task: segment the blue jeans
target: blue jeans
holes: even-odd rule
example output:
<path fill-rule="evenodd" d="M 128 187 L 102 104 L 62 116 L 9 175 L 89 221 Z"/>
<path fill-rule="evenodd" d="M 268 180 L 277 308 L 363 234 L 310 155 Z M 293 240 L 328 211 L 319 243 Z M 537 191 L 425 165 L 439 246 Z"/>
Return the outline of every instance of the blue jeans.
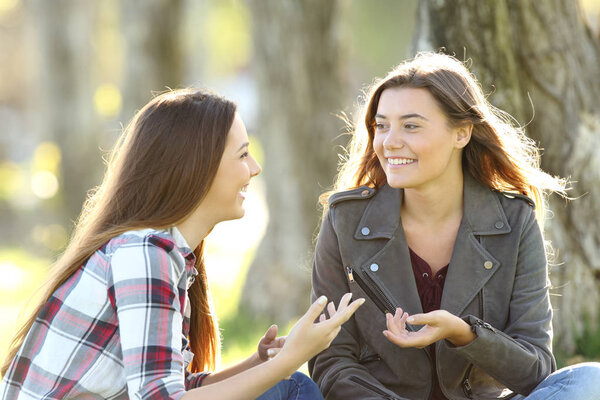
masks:
<path fill-rule="evenodd" d="M 281 381 L 261 395 L 257 400 L 323 400 L 323 397 L 318 387 L 314 381 L 304 374 L 300 372 L 295 372 L 289 379 Z"/>
<path fill-rule="evenodd" d="M 554 372 L 543 381 L 527 396 L 517 395 L 511 399 L 516 400 L 596 400 L 600 399 L 600 363 L 592 362 L 582 363 L 566 367 Z"/>

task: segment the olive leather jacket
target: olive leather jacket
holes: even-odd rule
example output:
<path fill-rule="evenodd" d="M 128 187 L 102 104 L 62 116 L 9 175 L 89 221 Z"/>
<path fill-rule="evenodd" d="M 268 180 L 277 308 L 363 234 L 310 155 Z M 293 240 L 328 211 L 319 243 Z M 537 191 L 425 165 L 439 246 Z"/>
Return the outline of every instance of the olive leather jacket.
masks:
<path fill-rule="evenodd" d="M 485 399 L 508 398 L 514 393 L 527 394 L 557 368 L 551 351 L 552 339 L 550 289 L 544 245 L 531 200 L 525 196 L 494 191 L 477 183 L 469 173 L 464 174 L 464 210 L 443 290 L 441 308 L 462 318 L 472 326 L 477 338 L 466 346 L 456 347 L 444 340 L 435 343 L 436 361 L 434 366 L 427 349 L 401 348 L 388 341 L 381 332 L 386 329 L 385 312 L 393 312 L 398 306 L 410 314 L 422 313 L 422 309 L 414 278 L 407 244 L 400 217 L 403 190 L 384 185 L 377 189 L 363 187 L 331 195 L 317 243 L 312 280 L 312 299 L 325 295 L 337 304 L 343 294 L 351 291 L 354 299 L 364 297 L 367 301 L 342 328 L 330 347 L 309 361 L 309 371 L 327 399 L 428 399 L 431 395 L 433 379 L 437 376 L 442 390 L 449 399 Z"/>

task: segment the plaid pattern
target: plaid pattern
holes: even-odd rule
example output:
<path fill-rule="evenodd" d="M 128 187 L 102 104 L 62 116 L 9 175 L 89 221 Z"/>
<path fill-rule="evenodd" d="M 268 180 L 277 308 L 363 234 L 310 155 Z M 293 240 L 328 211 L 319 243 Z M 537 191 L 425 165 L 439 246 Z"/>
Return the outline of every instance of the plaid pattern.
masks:
<path fill-rule="evenodd" d="M 112 239 L 96 253 L 54 293 L 38 316 L 0 385 L 0 399 L 179 399 L 187 389 L 199 386 L 206 374 L 191 374 L 185 369 L 193 357 L 186 336 L 189 330 L 189 307 L 187 299 L 187 288 L 197 274 L 194 255 L 177 229 L 159 231 L 148 229 L 128 232 Z"/>

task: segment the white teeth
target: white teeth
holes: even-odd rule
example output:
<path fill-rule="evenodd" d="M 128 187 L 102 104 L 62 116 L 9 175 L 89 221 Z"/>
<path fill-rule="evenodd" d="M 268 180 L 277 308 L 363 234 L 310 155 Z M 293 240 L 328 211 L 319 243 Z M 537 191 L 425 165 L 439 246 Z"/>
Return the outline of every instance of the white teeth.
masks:
<path fill-rule="evenodd" d="M 388 158 L 388 163 L 392 165 L 400 165 L 409 164 L 415 162 L 415 160 L 414 159 L 402 158 Z"/>
<path fill-rule="evenodd" d="M 247 185 L 243 187 L 242 186 L 241 192 L 245 193 L 246 192 L 247 192 L 248 185 L 247 187 Z"/>

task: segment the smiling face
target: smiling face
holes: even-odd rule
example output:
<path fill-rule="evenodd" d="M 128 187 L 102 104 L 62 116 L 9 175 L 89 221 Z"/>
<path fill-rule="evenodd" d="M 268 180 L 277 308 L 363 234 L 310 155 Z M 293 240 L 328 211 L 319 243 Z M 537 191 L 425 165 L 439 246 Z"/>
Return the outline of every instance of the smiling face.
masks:
<path fill-rule="evenodd" d="M 208 207 L 211 211 L 212 216 L 216 222 L 240 218 L 244 216 L 245 211 L 243 205 L 247 188 L 251 178 L 261 173 L 261 167 L 249 152 L 249 143 L 246 128 L 237 112 L 228 134 L 224 151 L 214 180 L 207 194 L 201 203 L 203 207 Z"/>
<path fill-rule="evenodd" d="M 427 89 L 398 87 L 385 89 L 381 94 L 376 112 L 373 146 L 380 163 L 386 175 L 388 184 L 395 188 L 422 188 L 433 185 L 461 173 L 461 150 L 470 140 L 470 126 L 455 128 L 451 127 L 446 116 Z"/>

